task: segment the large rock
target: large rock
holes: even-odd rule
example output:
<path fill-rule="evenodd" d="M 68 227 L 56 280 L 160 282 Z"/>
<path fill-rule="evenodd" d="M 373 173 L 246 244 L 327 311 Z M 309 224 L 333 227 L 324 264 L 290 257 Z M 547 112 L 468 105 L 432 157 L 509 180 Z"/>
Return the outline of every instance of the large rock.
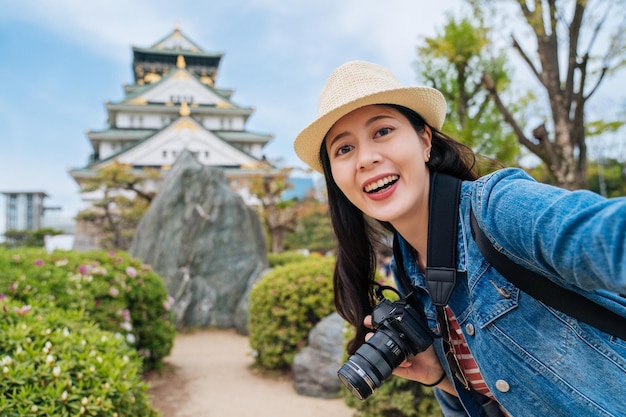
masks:
<path fill-rule="evenodd" d="M 268 267 L 266 238 L 258 214 L 243 202 L 242 198 L 230 189 L 222 170 L 201 165 L 190 152 L 184 151 L 164 180 L 158 194 L 141 220 L 130 248 L 129 252 L 150 266 L 164 278 L 168 292 L 174 299 L 173 309 L 177 328 L 192 326 L 215 326 L 225 328 L 236 328 L 239 333 L 247 335 L 248 294 L 252 287 Z"/>
<path fill-rule="evenodd" d="M 292 367 L 294 388 L 298 394 L 321 398 L 333 398 L 337 396 L 341 388 L 341 383 L 337 375 L 337 371 L 343 365 L 344 350 L 343 341 L 344 321 L 337 313 L 333 313 L 319 322 L 309 333 L 308 346 L 301 350 L 295 357 Z"/>

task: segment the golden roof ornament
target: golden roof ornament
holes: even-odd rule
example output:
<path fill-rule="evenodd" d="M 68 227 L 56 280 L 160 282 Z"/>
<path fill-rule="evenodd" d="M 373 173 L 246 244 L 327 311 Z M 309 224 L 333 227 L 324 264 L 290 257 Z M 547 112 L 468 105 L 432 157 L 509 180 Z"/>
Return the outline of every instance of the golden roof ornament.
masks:
<path fill-rule="evenodd" d="M 183 56 L 184 55 L 178 55 L 176 65 L 176 67 L 180 69 L 184 69 L 186 66 L 185 60 Z"/>
<path fill-rule="evenodd" d="M 181 104 L 179 112 L 180 116 L 185 116 L 183 117 L 189 116 L 191 112 L 189 107 L 186 101 L 183 101 Z"/>

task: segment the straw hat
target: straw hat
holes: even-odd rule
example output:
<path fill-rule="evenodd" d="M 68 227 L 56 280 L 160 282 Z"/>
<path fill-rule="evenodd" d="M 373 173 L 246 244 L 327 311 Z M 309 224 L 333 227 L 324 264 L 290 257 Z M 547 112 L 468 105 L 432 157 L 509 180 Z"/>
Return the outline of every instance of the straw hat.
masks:
<path fill-rule="evenodd" d="M 391 72 L 379 65 L 362 61 L 350 61 L 340 66 L 331 73 L 320 95 L 318 103 L 318 118 L 305 128 L 295 139 L 294 146 L 296 153 L 301 160 L 317 171 L 323 173 L 320 157 L 320 149 L 325 136 L 332 126 L 343 116 L 356 109 L 367 105 L 378 104 L 396 104 L 416 111 L 428 124 L 440 131 L 444 121 L 447 107 L 443 95 L 436 89 L 422 86 L 406 87 L 401 84 Z"/>

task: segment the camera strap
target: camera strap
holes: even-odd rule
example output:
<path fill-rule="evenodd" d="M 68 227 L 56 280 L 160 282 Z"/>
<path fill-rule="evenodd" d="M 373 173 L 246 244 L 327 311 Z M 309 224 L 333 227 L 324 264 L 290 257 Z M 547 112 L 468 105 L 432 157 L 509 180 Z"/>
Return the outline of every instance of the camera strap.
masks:
<path fill-rule="evenodd" d="M 461 180 L 446 174 L 436 172 L 431 174 L 429 198 L 429 208 L 427 260 L 425 275 L 426 286 L 436 307 L 443 307 L 447 305 L 456 284 L 458 275 L 466 274 L 456 269 L 457 260 L 458 219 Z"/>
<path fill-rule="evenodd" d="M 461 181 L 449 175 L 435 172 L 431 174 L 430 182 L 429 205 L 427 269 L 425 275 L 426 285 L 434 305 L 439 308 L 446 306 L 457 282 L 457 277 L 465 272 L 456 271 L 458 218 L 459 200 Z M 393 253 L 397 267 L 396 276 L 405 293 L 410 293 L 413 286 L 405 272 L 403 258 L 400 252 L 397 234 L 394 234 Z"/>
<path fill-rule="evenodd" d="M 470 390 L 470 385 L 453 353 L 450 343 L 448 323 L 444 309 L 448 303 L 458 279 L 465 279 L 466 271 L 457 271 L 458 213 L 459 209 L 461 180 L 443 173 L 433 172 L 430 178 L 427 260 L 425 275 L 425 283 L 437 312 L 437 318 L 443 341 L 447 361 L 453 374 L 466 390 Z"/>

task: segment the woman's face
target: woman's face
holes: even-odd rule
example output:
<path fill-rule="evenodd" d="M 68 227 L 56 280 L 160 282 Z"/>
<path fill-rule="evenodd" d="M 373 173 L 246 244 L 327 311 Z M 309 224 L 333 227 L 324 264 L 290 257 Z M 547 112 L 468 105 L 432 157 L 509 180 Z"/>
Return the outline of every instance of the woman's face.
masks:
<path fill-rule="evenodd" d="M 425 163 L 429 160 L 431 141 L 431 131 L 427 126 L 418 134 L 405 116 L 395 109 L 384 105 L 371 105 L 354 110 L 338 120 L 329 131 L 324 142 L 329 156 L 332 175 L 339 188 L 353 204 L 370 217 L 396 225 L 405 220 L 411 221 L 417 213 L 428 207 L 428 195 L 429 173 Z"/>

